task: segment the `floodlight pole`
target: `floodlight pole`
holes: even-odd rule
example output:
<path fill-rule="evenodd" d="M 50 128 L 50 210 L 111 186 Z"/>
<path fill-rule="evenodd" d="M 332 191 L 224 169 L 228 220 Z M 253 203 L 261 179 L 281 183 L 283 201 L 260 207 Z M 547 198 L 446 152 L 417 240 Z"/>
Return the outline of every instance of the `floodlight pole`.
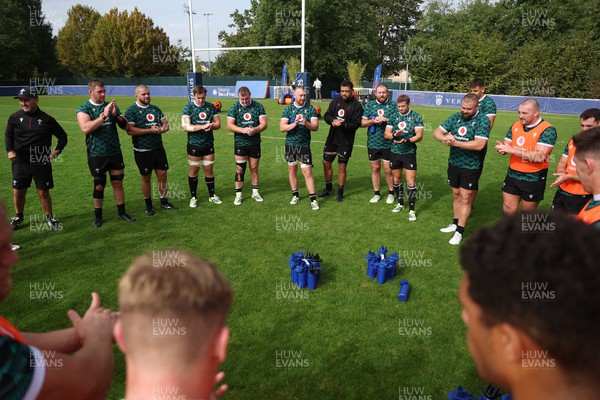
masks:
<path fill-rule="evenodd" d="M 207 19 L 207 40 L 208 46 L 210 49 L 210 34 L 209 21 L 209 17 L 213 15 L 213 13 L 205 13 L 202 15 L 205 15 Z M 208 51 L 208 69 L 210 75 L 211 67 L 211 58 L 210 51 Z"/>

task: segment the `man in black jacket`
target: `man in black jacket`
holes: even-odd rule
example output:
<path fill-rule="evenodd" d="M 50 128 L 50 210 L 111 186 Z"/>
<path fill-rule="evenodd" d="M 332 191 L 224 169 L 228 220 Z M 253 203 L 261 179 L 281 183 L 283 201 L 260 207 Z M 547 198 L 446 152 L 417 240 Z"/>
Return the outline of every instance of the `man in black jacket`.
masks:
<path fill-rule="evenodd" d="M 59 230 L 59 224 L 52 214 L 52 201 L 49 191 L 53 186 L 53 181 L 51 161 L 57 158 L 67 144 L 67 134 L 54 118 L 39 109 L 38 104 L 38 97 L 34 90 L 24 87 L 14 99 L 19 99 L 22 109 L 12 114 L 9 118 L 5 133 L 5 139 L 7 155 L 12 163 L 13 191 L 14 204 L 16 215 L 10 222 L 14 229 L 18 229 L 24 220 L 24 210 L 26 194 L 33 178 L 39 198 L 45 213 L 48 226 L 51 230 Z M 51 147 L 53 135 L 57 137 L 58 143 L 53 151 Z"/>
<path fill-rule="evenodd" d="M 338 187 L 337 202 L 343 201 L 343 192 L 346 179 L 346 167 L 352 152 L 356 131 L 361 125 L 363 109 L 360 103 L 353 95 L 353 83 L 347 80 L 341 83 L 340 95 L 332 100 L 324 116 L 324 120 L 330 127 L 329 133 L 324 148 L 323 162 L 326 187 L 318 196 L 323 197 L 327 196 L 333 193 L 332 179 L 333 173 L 332 164 L 337 154 L 338 157 Z"/>

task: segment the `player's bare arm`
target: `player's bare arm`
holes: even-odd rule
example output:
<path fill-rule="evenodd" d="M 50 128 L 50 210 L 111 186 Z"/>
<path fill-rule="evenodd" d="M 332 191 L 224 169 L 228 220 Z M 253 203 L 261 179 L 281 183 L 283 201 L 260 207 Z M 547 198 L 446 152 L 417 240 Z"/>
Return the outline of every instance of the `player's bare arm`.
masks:
<path fill-rule="evenodd" d="M 455 140 L 451 141 L 448 145 L 450 146 L 472 151 L 478 151 L 482 150 L 485 146 L 487 142 L 485 138 L 476 137 L 474 140 L 466 142 Z"/>

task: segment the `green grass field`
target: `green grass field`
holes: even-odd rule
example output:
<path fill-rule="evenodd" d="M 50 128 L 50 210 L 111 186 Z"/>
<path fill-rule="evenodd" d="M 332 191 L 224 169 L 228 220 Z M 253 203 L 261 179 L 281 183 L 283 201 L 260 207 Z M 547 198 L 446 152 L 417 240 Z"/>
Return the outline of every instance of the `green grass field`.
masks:
<path fill-rule="evenodd" d="M 447 243 L 451 236 L 438 231 L 452 221 L 451 192 L 446 182 L 448 148 L 432 139 L 433 130 L 456 109 L 413 107 L 424 116 L 425 138 L 418 148 L 418 198 L 416 206 L 418 221 L 409 224 L 406 210 L 395 215 L 384 201 L 368 203 L 373 194 L 365 142 L 366 128 L 358 131 L 354 153 L 349 164 L 345 201 L 338 204 L 332 196 L 321 201 L 321 210 L 312 212 L 302 176 L 300 180 L 301 203 L 289 206 L 291 196 L 283 154 L 284 135 L 278 130 L 282 107 L 273 100 L 262 100 L 269 117 L 269 128 L 263 134 L 260 174 L 263 204 L 252 201 L 248 178 L 242 207 L 234 207 L 234 176 L 233 135 L 223 128 L 215 134 L 216 159 L 215 172 L 217 193 L 225 203 L 219 206 L 207 202 L 206 187 L 200 177 L 198 209 L 188 208 L 186 137 L 178 125 L 185 98 L 154 98 L 152 103 L 160 107 L 171 122 L 171 131 L 163 137 L 170 163 L 169 178 L 170 197 L 180 209 L 175 211 L 160 210 L 154 189 L 156 216 L 146 216 L 130 138 L 120 130 L 126 167 L 125 187 L 127 212 L 138 219 L 134 224 L 117 220 L 112 190 L 106 189 L 103 228 L 93 230 L 92 183 L 86 161 L 84 136 L 77 126 L 75 111 L 87 96 L 41 97 L 39 107 L 54 116 L 69 134 L 69 144 L 54 165 L 54 209 L 62 229 L 57 232 L 46 231 L 41 207 L 33 190 L 29 191 L 23 228 L 15 232 L 13 241 L 21 245 L 20 260 L 12 269 L 14 292 L 0 305 L 0 313 L 24 331 L 44 331 L 69 326 L 66 311 L 72 307 L 82 314 L 89 304 L 91 291 L 98 291 L 105 306 L 117 309 L 117 282 L 134 258 L 147 251 L 175 247 L 187 249 L 215 262 L 231 282 L 236 293 L 229 321 L 232 335 L 227 359 L 223 366 L 230 389 L 225 399 L 392 399 L 418 391 L 431 399 L 442 399 L 459 384 L 478 394 L 485 388 L 468 353 L 456 295 L 461 274 L 457 248 Z M 478 199 L 466 231 L 466 240 L 476 227 L 492 223 L 501 217 L 501 186 L 509 160 L 489 150 Z M 412 287 L 408 303 L 397 301 L 398 280 L 381 286 L 366 277 L 365 254 L 383 244 L 403 258 L 398 277 L 408 279 Z M 315 292 L 291 288 L 287 258 L 297 250 L 318 252 L 324 260 L 321 285 Z M 552 172 L 567 141 L 578 129 L 578 116 L 543 115 L 560 133 L 550 167 Z M 314 173 L 318 191 L 324 186 L 320 154 L 329 127 L 321 120 L 320 130 L 313 135 Z M 125 367 L 123 354 L 115 346 L 116 364 L 110 400 L 124 397 Z M 10 162 L 0 162 L 0 196 L 12 213 Z M 510 124 L 516 120 L 517 112 L 499 112 L 489 143 L 502 140 Z M 0 122 L 19 108 L 17 100 L 0 97 Z M 36 299 L 36 287 L 52 287 L 53 299 Z M 549 207 L 555 190 L 548 187 L 541 207 Z M 116 98 L 122 111 L 135 100 L 131 98 Z M 222 100 L 222 125 L 232 100 Z M 318 103 L 324 111 L 329 103 Z"/>

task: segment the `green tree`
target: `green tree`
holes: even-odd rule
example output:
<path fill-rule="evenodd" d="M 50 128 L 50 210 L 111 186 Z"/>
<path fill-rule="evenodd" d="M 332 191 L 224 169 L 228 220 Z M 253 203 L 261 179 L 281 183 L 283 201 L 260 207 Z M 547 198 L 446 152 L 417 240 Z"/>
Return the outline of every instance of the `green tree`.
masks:
<path fill-rule="evenodd" d="M 64 28 L 59 33 L 58 38 L 60 59 L 72 73 L 84 76 L 112 76 L 135 77 L 170 75 L 178 74 L 180 62 L 185 59 L 182 46 L 172 46 L 163 29 L 154 25 L 152 19 L 135 9 L 130 13 L 126 10 L 121 12 L 115 7 L 102 17 L 94 10 L 88 7 L 76 5 L 69 12 L 69 18 Z"/>
<path fill-rule="evenodd" d="M 297 57 L 290 57 L 287 61 L 287 65 L 288 75 L 292 81 L 293 79 L 294 81 L 297 72 L 301 72 L 301 62 L 299 58 Z"/>
<path fill-rule="evenodd" d="M 354 87 L 361 87 L 361 82 L 366 68 L 366 64 L 360 62 L 351 61 L 347 61 L 347 70 L 348 76 Z"/>
<path fill-rule="evenodd" d="M 90 55 L 91 51 L 89 43 L 92 35 L 101 16 L 99 12 L 90 7 L 77 4 L 70 9 L 67 13 L 68 17 L 64 27 L 59 30 L 56 44 L 59 61 L 74 75 L 84 77 L 93 75 L 93 65 L 90 59 Z"/>
<path fill-rule="evenodd" d="M 0 79 L 7 80 L 29 80 L 36 77 L 49 75 L 56 71 L 56 56 L 54 50 L 54 44 L 52 36 L 52 27 L 47 21 L 43 13 L 41 0 L 28 0 L 24 2 L 20 0 L 2 0 L 0 18 L 0 50 L 4 56 L 0 68 Z"/>
<path fill-rule="evenodd" d="M 161 75 L 176 75 L 180 54 L 175 46 L 171 46 L 168 37 L 161 28 L 154 25 L 153 21 L 135 8 L 130 15 L 127 10 L 119 12 L 117 8 L 113 8 L 99 20 L 89 42 L 90 46 L 90 61 L 96 69 L 96 74 L 108 76 L 122 76 L 127 77 Z"/>
<path fill-rule="evenodd" d="M 469 80 L 476 76 L 486 79 L 486 87 L 490 93 L 541 96 L 582 97 L 596 98 L 598 93 L 597 77 L 600 66 L 599 57 L 600 21 L 596 16 L 600 1 L 596 0 L 586 2 L 571 0 L 543 2 L 538 0 L 501 0 L 495 4 L 485 0 L 466 0 L 455 8 L 446 0 L 431 0 L 427 5 L 423 17 L 417 25 L 418 31 L 407 52 L 413 83 L 418 90 L 464 91 Z"/>
<path fill-rule="evenodd" d="M 378 32 L 377 55 L 377 62 L 383 64 L 383 74 L 399 71 L 404 68 L 404 57 L 405 45 L 417 32 L 417 22 L 421 17 L 421 10 L 422 0 L 371 0 L 373 11 Z"/>
<path fill-rule="evenodd" d="M 377 29 L 375 24 L 364 24 L 364 20 L 373 21 L 373 12 L 368 2 L 353 2 L 349 0 L 314 0 L 306 4 L 306 50 L 305 69 L 316 75 L 325 75 L 342 77 L 346 75 L 346 61 L 353 59 L 375 66 L 377 59 L 377 54 L 371 50 L 376 47 Z M 230 27 L 234 29 L 233 33 L 220 32 L 219 37 L 222 47 L 243 46 L 259 46 L 289 44 L 299 44 L 301 39 L 301 0 L 253 0 L 249 9 L 242 12 L 236 11 L 231 15 L 234 22 Z M 299 49 L 265 50 L 241 51 L 225 53 L 217 57 L 213 71 L 215 74 L 238 75 L 278 75 L 284 62 L 291 57 L 299 57 Z"/>
<path fill-rule="evenodd" d="M 253 64 L 258 57 L 258 51 L 246 51 L 237 51 L 225 52 L 216 57 L 211 70 L 211 74 L 216 75 L 252 75 L 255 68 Z M 225 31 L 221 31 L 218 36 L 219 40 L 223 47 L 246 47 L 251 46 L 250 29 L 255 16 L 254 11 L 257 1 L 252 0 L 250 9 L 245 10 L 241 13 L 236 9 L 231 15 L 234 22 L 228 26 L 236 31 L 229 33 Z"/>

